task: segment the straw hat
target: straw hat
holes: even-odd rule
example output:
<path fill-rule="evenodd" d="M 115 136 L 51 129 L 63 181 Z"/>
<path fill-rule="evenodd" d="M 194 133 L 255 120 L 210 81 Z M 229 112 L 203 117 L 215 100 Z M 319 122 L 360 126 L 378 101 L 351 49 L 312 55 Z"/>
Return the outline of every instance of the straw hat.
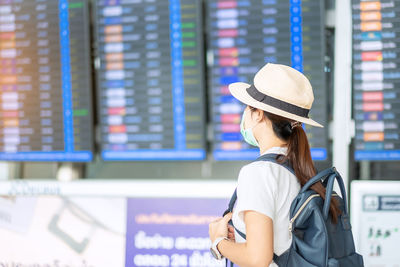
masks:
<path fill-rule="evenodd" d="M 268 63 L 255 74 L 253 85 L 241 82 L 233 83 L 229 85 L 229 90 L 234 97 L 243 103 L 256 108 L 296 121 L 302 122 L 313 126 L 322 127 L 322 125 L 313 120 L 308 117 L 308 113 L 311 108 L 314 98 L 312 87 L 308 79 L 301 73 L 295 69 L 285 65 Z"/>

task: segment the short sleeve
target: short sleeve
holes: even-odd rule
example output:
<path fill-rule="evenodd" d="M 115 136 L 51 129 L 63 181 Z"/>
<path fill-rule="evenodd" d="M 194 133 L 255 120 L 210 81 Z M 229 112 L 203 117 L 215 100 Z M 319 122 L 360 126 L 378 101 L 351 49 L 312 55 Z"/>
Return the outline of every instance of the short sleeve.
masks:
<path fill-rule="evenodd" d="M 254 162 L 243 167 L 239 173 L 237 191 L 237 203 L 235 209 L 240 219 L 244 222 L 244 211 L 250 210 L 258 212 L 265 215 L 274 220 L 275 214 L 275 208 L 277 184 L 271 168 L 272 168 L 271 163 L 267 162 Z"/>

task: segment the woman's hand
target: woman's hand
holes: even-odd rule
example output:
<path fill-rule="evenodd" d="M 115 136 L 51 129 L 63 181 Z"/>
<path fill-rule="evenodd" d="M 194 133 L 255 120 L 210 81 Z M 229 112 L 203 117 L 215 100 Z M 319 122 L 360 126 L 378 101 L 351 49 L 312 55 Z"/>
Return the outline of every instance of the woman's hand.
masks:
<path fill-rule="evenodd" d="M 230 221 L 232 217 L 232 213 L 228 213 L 222 218 L 220 218 L 214 221 L 209 224 L 209 236 L 212 243 L 213 243 L 216 238 L 221 237 L 228 237 L 228 225 L 229 219 Z"/>
<path fill-rule="evenodd" d="M 235 242 L 235 236 L 234 231 L 235 231 L 233 226 L 229 225 L 228 226 L 228 239 L 234 242 Z"/>

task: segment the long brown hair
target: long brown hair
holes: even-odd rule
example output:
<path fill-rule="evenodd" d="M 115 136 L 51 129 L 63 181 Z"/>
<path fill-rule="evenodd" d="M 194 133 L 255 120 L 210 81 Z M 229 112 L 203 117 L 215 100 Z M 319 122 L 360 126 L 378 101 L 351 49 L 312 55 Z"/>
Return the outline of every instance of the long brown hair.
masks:
<path fill-rule="evenodd" d="M 291 124 L 292 120 L 264 111 L 264 116 L 268 118 L 271 121 L 273 130 L 276 136 L 287 143 L 287 156 L 282 156 L 277 159 L 280 163 L 288 160 L 294 170 L 301 187 L 311 178 L 316 175 L 316 170 L 312 160 L 310 148 L 307 136 L 302 127 L 294 127 L 292 130 Z M 332 197 L 330 204 L 330 212 L 333 223 L 337 223 L 337 218 L 340 213 L 339 204 L 337 200 Z M 321 182 L 318 182 L 310 187 L 325 200 L 326 191 L 325 188 Z M 251 112 L 256 108 L 250 107 Z"/>

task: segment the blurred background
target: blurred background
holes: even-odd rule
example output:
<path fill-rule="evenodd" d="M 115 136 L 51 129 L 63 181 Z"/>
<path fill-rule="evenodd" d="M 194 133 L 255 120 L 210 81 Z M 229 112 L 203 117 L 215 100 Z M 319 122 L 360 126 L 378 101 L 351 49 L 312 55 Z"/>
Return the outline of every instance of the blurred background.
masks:
<path fill-rule="evenodd" d="M 309 139 L 313 159 L 318 171 L 335 165 L 344 178 L 350 199 L 351 215 L 357 250 L 362 252 L 367 266 L 399 266 L 400 260 L 395 244 L 400 242 L 400 185 L 398 181 L 400 153 L 399 122 L 400 118 L 398 53 L 400 0 L 63 0 L 0 0 L 0 181 L 0 232 L 6 241 L 0 241 L 0 264 L 80 266 L 223 266 L 210 258 L 207 236 L 208 221 L 222 215 L 242 166 L 257 158 L 259 151 L 244 142 L 238 128 L 244 106 L 230 95 L 227 84 L 239 81 L 251 84 L 255 73 L 267 62 L 289 65 L 304 73 L 311 81 L 315 98 L 310 117 L 326 127 L 322 128 L 303 126 Z M 101 253 L 113 246 L 108 256 Z"/>

